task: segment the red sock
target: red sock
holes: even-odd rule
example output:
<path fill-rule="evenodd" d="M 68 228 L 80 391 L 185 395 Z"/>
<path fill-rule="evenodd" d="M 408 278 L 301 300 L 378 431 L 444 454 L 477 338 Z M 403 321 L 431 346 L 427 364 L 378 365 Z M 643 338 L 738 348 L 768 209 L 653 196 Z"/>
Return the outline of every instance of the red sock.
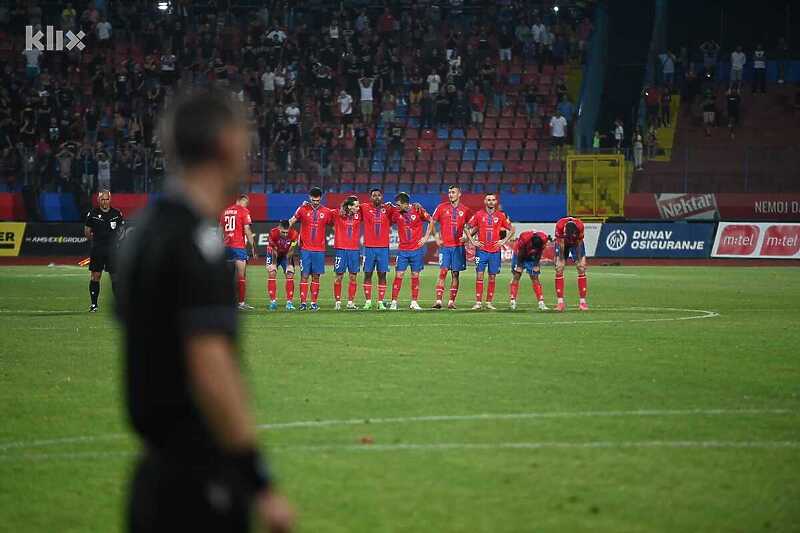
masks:
<path fill-rule="evenodd" d="M 444 269 L 440 269 L 437 285 L 436 283 L 436 300 L 441 302 L 444 292 L 444 285 L 448 270 Z"/>
<path fill-rule="evenodd" d="M 300 286 L 300 300 L 301 304 L 302 304 L 306 303 L 307 299 L 308 287 L 308 282 L 306 281 L 302 281 L 301 279 Z"/>
<path fill-rule="evenodd" d="M 246 279 L 243 277 L 239 277 L 238 280 L 238 284 L 239 302 L 243 302 L 245 301 L 246 293 Z"/>
<path fill-rule="evenodd" d="M 287 278 L 286 281 L 285 287 L 286 293 L 286 297 L 287 301 L 291 301 L 293 300 L 295 285 L 293 279 L 294 278 Z"/>
<path fill-rule="evenodd" d="M 457 281 L 453 281 L 451 285 L 450 292 L 450 300 L 454 302 L 455 302 L 458 292 L 459 288 L 459 284 Z"/>
<path fill-rule="evenodd" d="M 334 282 L 334 295 L 335 299 L 337 302 L 341 301 L 342 283 L 342 279 L 340 278 L 336 278 Z"/>
<path fill-rule="evenodd" d="M 512 281 L 510 285 L 510 298 L 511 300 L 515 300 L 517 299 L 519 284 L 518 282 Z"/>
<path fill-rule="evenodd" d="M 411 297 L 412 301 L 417 301 L 419 296 L 420 281 L 420 277 L 412 277 L 411 282 Z"/>
<path fill-rule="evenodd" d="M 483 289 L 484 284 L 483 279 L 477 279 L 476 282 L 476 300 L 477 302 L 481 302 L 483 297 Z"/>
<path fill-rule="evenodd" d="M 354 298 L 357 291 L 357 281 L 353 280 L 350 280 L 348 288 L 348 301 L 353 301 Z"/>
<path fill-rule="evenodd" d="M 579 274 L 577 282 L 578 282 L 579 296 L 581 298 L 586 298 L 588 293 L 587 280 L 585 272 L 584 274 Z"/>
<path fill-rule="evenodd" d="M 276 299 L 277 287 L 277 279 L 272 277 L 267 279 L 267 288 L 269 297 L 272 302 Z"/>
<path fill-rule="evenodd" d="M 488 282 L 487 295 L 487 299 L 486 297 L 487 302 L 493 302 L 494 295 L 496 283 L 496 278 L 494 278 L 490 277 Z"/>
<path fill-rule="evenodd" d="M 379 284 L 378 287 L 378 299 L 379 301 L 383 301 L 385 297 L 386 291 L 386 285 L 385 283 L 383 284 Z"/>
<path fill-rule="evenodd" d="M 364 295 L 366 300 L 371 300 L 372 291 L 372 287 L 371 282 L 366 282 L 366 280 L 363 284 L 363 289 Z"/>
<path fill-rule="evenodd" d="M 311 297 L 312 303 L 317 303 L 320 287 L 320 283 L 317 281 L 312 281 L 311 284 Z"/>
<path fill-rule="evenodd" d="M 537 278 L 536 280 L 534 280 L 532 284 L 533 286 L 533 290 L 536 296 L 537 300 L 539 300 L 539 301 L 543 300 L 543 289 L 541 284 Z"/>
<path fill-rule="evenodd" d="M 401 290 L 403 283 L 403 277 L 396 276 L 393 282 L 392 291 L 392 300 L 396 300 Z"/>
<path fill-rule="evenodd" d="M 564 298 L 564 279 L 563 274 L 557 274 L 555 278 L 555 286 L 556 294 L 557 298 Z"/>

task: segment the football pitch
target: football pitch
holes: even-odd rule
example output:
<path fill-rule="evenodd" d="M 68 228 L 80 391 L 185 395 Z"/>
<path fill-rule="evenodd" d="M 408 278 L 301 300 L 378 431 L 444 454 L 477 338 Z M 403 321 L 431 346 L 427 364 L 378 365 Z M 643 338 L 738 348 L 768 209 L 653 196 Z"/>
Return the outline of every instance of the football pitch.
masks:
<path fill-rule="evenodd" d="M 283 490 L 297 507 L 299 532 L 713 532 L 800 531 L 800 272 L 797 268 L 683 267 L 589 267 L 589 313 L 576 312 L 575 268 L 566 271 L 568 313 L 536 312 L 530 282 L 523 278 L 517 312 L 508 311 L 508 269 L 505 265 L 497 285 L 497 311 L 473 312 L 474 273 L 464 272 L 457 311 L 407 311 L 410 278 L 404 281 L 400 311 L 333 311 L 331 272 L 323 277 L 320 312 L 266 312 L 265 269 L 250 267 L 247 299 L 258 309 L 242 314 L 241 347 L 261 442 Z M 111 313 L 111 287 L 104 275 L 99 314 L 88 314 L 88 272 L 72 267 L 0 267 L 0 531 L 106 532 L 123 530 L 126 486 L 139 445 L 128 429 L 122 403 L 120 333 Z M 423 277 L 421 305 L 431 307 L 436 268 L 428 267 Z M 552 268 L 542 274 L 547 304 L 554 302 Z"/>

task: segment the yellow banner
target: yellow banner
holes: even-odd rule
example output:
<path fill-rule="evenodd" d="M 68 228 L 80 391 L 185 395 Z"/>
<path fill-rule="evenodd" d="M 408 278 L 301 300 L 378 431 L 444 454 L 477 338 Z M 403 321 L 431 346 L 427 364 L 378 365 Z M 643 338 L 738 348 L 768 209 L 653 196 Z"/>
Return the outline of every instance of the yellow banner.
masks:
<path fill-rule="evenodd" d="M 26 223 L 22 222 L 0 222 L 0 257 L 14 257 L 18 256 L 24 235 Z"/>

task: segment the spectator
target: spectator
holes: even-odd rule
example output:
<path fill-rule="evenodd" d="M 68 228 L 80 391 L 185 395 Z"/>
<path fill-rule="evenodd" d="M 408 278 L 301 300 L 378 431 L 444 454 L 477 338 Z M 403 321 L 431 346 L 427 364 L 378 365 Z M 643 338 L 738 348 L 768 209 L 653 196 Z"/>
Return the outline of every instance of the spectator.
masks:
<path fill-rule="evenodd" d="M 734 129 L 739 126 L 740 114 L 740 107 L 741 99 L 740 92 L 738 88 L 731 87 L 727 92 L 726 97 L 726 104 L 728 120 L 729 135 L 732 141 L 735 137 L 735 133 Z"/>
<path fill-rule="evenodd" d="M 458 90 L 452 104 L 451 113 L 451 122 L 457 127 L 462 128 L 466 128 L 467 124 L 471 122 L 471 112 L 470 103 L 461 90 Z"/>
<path fill-rule="evenodd" d="M 337 100 L 339 105 L 341 120 L 341 126 L 339 138 L 343 138 L 345 133 L 345 129 L 349 127 L 351 136 L 354 134 L 353 123 L 353 117 L 352 115 L 353 109 L 352 105 L 353 101 L 352 97 L 343 89 L 342 89 Z"/>
<path fill-rule="evenodd" d="M 498 73 L 495 78 L 492 90 L 493 101 L 494 107 L 500 115 L 506 103 L 505 93 L 506 89 L 506 83 L 505 76 Z"/>
<path fill-rule="evenodd" d="M 560 159 L 562 156 L 562 152 L 565 141 L 567 122 L 557 109 L 555 114 L 551 119 L 549 125 L 550 126 L 551 140 L 553 152 L 550 157 Z"/>
<path fill-rule="evenodd" d="M 398 161 L 402 158 L 404 147 L 404 133 L 403 128 L 399 123 L 395 122 L 389 124 L 389 126 L 386 130 L 386 135 L 389 142 L 388 144 L 390 160 Z"/>
<path fill-rule="evenodd" d="M 720 46 L 712 39 L 701 44 L 700 49 L 703 58 L 703 62 L 705 73 L 712 79 L 714 78 L 715 70 Z"/>
<path fill-rule="evenodd" d="M 432 70 L 427 78 L 428 87 L 428 91 L 431 96 L 435 98 L 438 94 L 440 90 L 441 78 L 436 71 Z"/>
<path fill-rule="evenodd" d="M 753 93 L 766 93 L 766 60 L 767 62 L 766 53 L 761 44 L 758 44 L 753 55 L 753 69 L 754 74 Z"/>
<path fill-rule="evenodd" d="M 381 118 L 384 124 L 388 126 L 394 122 L 395 118 L 395 114 L 396 100 L 394 94 L 387 90 L 383 95 L 381 101 Z"/>
<path fill-rule="evenodd" d="M 661 99 L 660 91 L 656 86 L 652 86 L 645 89 L 645 103 L 647 115 L 647 121 L 649 124 L 658 125 L 659 121 L 659 107 Z"/>
<path fill-rule="evenodd" d="M 526 110 L 526 115 L 529 125 L 531 124 L 533 120 L 538 114 L 538 91 L 536 85 L 528 84 L 523 92 Z"/>
<path fill-rule="evenodd" d="M 673 53 L 669 49 L 664 53 L 660 54 L 659 58 L 660 60 L 663 79 L 664 84 L 671 88 L 674 84 L 675 66 L 676 59 Z"/>
<path fill-rule="evenodd" d="M 477 126 L 483 124 L 484 118 L 485 102 L 485 98 L 481 91 L 479 86 L 476 84 L 470 97 L 471 122 Z"/>
<path fill-rule="evenodd" d="M 325 178 L 331 178 L 332 174 L 332 140 L 329 135 L 322 133 L 315 148 L 315 154 L 317 162 L 318 175 L 324 185 Z"/>
<path fill-rule="evenodd" d="M 445 127 L 448 123 L 450 115 L 450 100 L 446 94 L 440 92 L 437 96 L 435 101 L 436 115 L 436 127 Z"/>
<path fill-rule="evenodd" d="M 622 119 L 618 118 L 614 124 L 613 136 L 615 141 L 615 153 L 620 154 L 622 153 L 623 146 L 624 140 L 624 128 Z"/>
<path fill-rule="evenodd" d="M 95 27 L 97 38 L 97 42 L 99 49 L 104 51 L 106 54 L 112 47 L 111 43 L 112 29 L 112 24 L 104 17 L 102 17 Z"/>
<path fill-rule="evenodd" d="M 503 28 L 498 36 L 499 58 L 500 62 L 511 62 L 512 58 L 512 54 L 513 38 L 511 34 Z"/>
<path fill-rule="evenodd" d="M 26 57 L 26 75 L 28 80 L 34 80 L 38 77 L 40 73 L 39 61 L 43 52 L 36 47 L 32 47 L 31 49 L 22 51 L 22 55 Z"/>
<path fill-rule="evenodd" d="M 298 103 L 296 101 L 292 101 L 286 108 L 284 112 L 286 119 L 287 129 L 289 133 L 292 145 L 295 146 L 299 146 L 301 137 L 300 117 L 301 113 Z"/>
<path fill-rule="evenodd" d="M 97 180 L 98 190 L 111 190 L 111 162 L 108 154 L 104 151 L 97 152 Z"/>
<path fill-rule="evenodd" d="M 660 107 L 660 127 L 666 127 L 670 126 L 671 120 L 671 103 L 672 95 L 670 89 L 666 87 L 661 90 Z"/>
<path fill-rule="evenodd" d="M 369 158 L 370 146 L 370 137 L 368 129 L 365 126 L 363 122 L 357 121 L 355 130 L 354 131 L 354 149 L 356 157 L 356 166 L 358 170 L 367 170 L 368 168 L 367 163 Z"/>
<path fill-rule="evenodd" d="M 373 90 L 374 78 L 364 75 L 359 79 L 360 97 L 360 101 L 362 120 L 367 121 L 371 121 L 373 113 Z"/>
<path fill-rule="evenodd" d="M 419 67 L 415 65 L 411 76 L 409 80 L 410 84 L 409 101 L 410 105 L 416 105 L 421 101 L 423 92 L 423 79 Z"/>
<path fill-rule="evenodd" d="M 598 154 L 600 152 L 602 136 L 598 130 L 595 130 L 592 140 L 592 146 L 593 152 L 594 154 Z"/>
<path fill-rule="evenodd" d="M 642 162 L 643 164 L 644 141 L 643 137 L 638 127 L 634 131 L 632 140 L 633 150 L 634 166 L 635 170 L 639 171 L 643 169 Z"/>
<path fill-rule="evenodd" d="M 655 127 L 651 125 L 648 130 L 646 143 L 648 152 L 648 159 L 653 159 L 656 157 L 658 148 L 657 135 L 657 131 Z"/>
<path fill-rule="evenodd" d="M 425 91 L 425 92 L 420 103 L 421 109 L 421 128 L 429 129 L 433 127 L 435 112 L 435 102 L 433 97 L 429 91 Z"/>
<path fill-rule="evenodd" d="M 746 63 L 746 55 L 743 51 L 742 46 L 737 46 L 736 50 L 731 53 L 731 67 L 730 78 L 731 86 L 741 87 L 743 69 Z"/>
<path fill-rule="evenodd" d="M 716 103 L 712 90 L 706 90 L 702 100 L 703 122 L 706 136 L 711 137 L 711 129 L 715 123 L 715 119 Z"/>

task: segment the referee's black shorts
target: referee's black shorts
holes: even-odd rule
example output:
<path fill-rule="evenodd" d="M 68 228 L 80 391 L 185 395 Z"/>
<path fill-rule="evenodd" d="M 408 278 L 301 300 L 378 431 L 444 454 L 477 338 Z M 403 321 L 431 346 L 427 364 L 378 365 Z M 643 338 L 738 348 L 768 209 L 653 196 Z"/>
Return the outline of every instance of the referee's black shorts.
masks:
<path fill-rule="evenodd" d="M 90 272 L 100 272 L 105 271 L 112 275 L 113 271 L 113 250 L 111 246 L 104 246 L 100 247 L 93 247 L 90 253 L 90 259 L 89 268 Z"/>
<path fill-rule="evenodd" d="M 225 475 L 211 464 L 203 466 L 180 464 L 174 460 L 150 454 L 140 458 L 134 472 L 128 511 L 128 532 L 133 533 L 217 532 L 242 533 L 248 532 L 250 523 L 250 498 Z"/>

